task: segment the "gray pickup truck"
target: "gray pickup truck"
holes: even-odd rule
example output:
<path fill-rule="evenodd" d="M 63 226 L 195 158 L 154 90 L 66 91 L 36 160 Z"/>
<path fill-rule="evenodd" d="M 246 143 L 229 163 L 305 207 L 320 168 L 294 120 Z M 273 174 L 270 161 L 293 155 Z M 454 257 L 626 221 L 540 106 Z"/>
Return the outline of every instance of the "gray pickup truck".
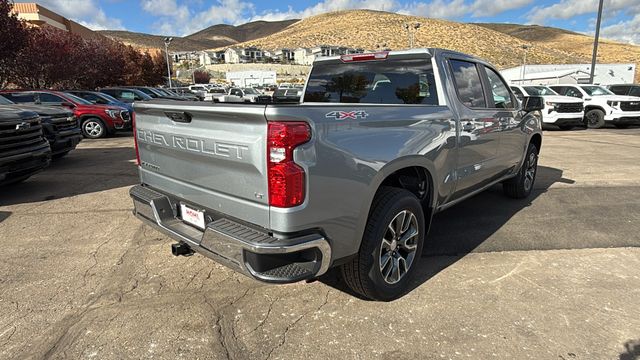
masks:
<path fill-rule="evenodd" d="M 178 241 L 172 247 L 173 255 L 187 255 L 197 252 L 258 280 L 275 284 L 314 279 L 333 267 L 340 267 L 346 284 L 364 297 L 386 301 L 403 295 L 417 266 L 433 215 L 500 182 L 507 196 L 524 199 L 532 191 L 542 139 L 540 112 L 544 105 L 541 97 L 528 97 L 519 102 L 494 67 L 476 57 L 441 49 L 418 49 L 414 50 L 345 55 L 315 61 L 300 104 L 246 105 L 208 105 L 155 101 L 136 104 L 135 135 L 141 184 L 130 189 L 137 217 Z"/>

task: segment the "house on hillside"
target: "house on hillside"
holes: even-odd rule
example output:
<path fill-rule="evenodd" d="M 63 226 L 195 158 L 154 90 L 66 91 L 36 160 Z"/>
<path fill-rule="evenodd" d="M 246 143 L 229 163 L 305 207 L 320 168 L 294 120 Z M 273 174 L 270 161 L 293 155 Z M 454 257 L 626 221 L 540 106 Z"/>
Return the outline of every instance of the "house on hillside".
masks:
<path fill-rule="evenodd" d="M 297 48 L 294 52 L 294 62 L 295 64 L 304 65 L 312 65 L 314 60 L 315 60 L 315 54 L 312 53 L 311 49 L 307 48 Z"/>
<path fill-rule="evenodd" d="M 568 84 L 578 84 L 589 83 L 590 77 L 591 64 L 544 64 L 542 65 L 532 65 L 520 66 L 508 69 L 502 70 L 501 73 L 505 79 L 513 84 L 535 84 L 544 85 L 559 84 L 563 83 Z M 597 64 L 595 68 L 594 79 L 593 83 L 603 85 L 626 83 L 633 83 L 636 69 L 636 64 Z"/>
<path fill-rule="evenodd" d="M 284 48 L 277 50 L 274 52 L 274 56 L 279 62 L 284 63 L 290 63 L 294 62 L 295 58 L 295 51 L 287 48 Z"/>
<path fill-rule="evenodd" d="M 264 51 L 255 47 L 248 47 L 244 48 L 227 48 L 224 53 L 225 63 L 247 63 L 262 62 L 264 58 Z"/>

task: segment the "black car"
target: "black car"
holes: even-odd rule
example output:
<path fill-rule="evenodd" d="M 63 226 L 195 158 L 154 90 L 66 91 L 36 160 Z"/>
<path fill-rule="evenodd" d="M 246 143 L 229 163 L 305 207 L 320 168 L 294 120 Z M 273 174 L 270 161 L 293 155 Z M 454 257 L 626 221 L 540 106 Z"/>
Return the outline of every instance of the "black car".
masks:
<path fill-rule="evenodd" d="M 607 88 L 612 92 L 617 95 L 623 95 L 640 97 L 640 85 L 638 84 L 617 84 L 615 85 L 608 85 Z"/>
<path fill-rule="evenodd" d="M 153 98 L 166 99 L 171 100 L 184 101 L 188 100 L 186 98 L 179 96 L 170 95 L 166 95 L 156 89 L 151 87 L 139 86 L 128 86 L 125 88 L 135 89 L 140 91 Z"/>
<path fill-rule="evenodd" d="M 49 106 L 36 105 L 25 103 L 17 104 L 0 95 L 0 105 L 5 108 L 10 109 L 14 109 L 34 112 L 38 114 L 41 120 L 41 124 L 45 138 L 49 141 L 53 158 L 58 158 L 63 156 L 75 149 L 78 144 L 82 139 L 82 133 L 78 119 L 74 116 L 73 112 L 65 108 Z"/>
<path fill-rule="evenodd" d="M 0 105 L 0 112 L 0 157 L 0 185 L 6 185 L 20 182 L 24 180 L 47 167 L 51 160 L 51 151 L 49 143 L 43 136 L 42 126 L 38 114 L 32 111 L 26 111 L 12 106 Z"/>
<path fill-rule="evenodd" d="M 108 88 L 103 88 L 99 90 L 102 93 L 104 93 L 113 97 L 116 99 L 125 103 L 132 103 L 138 101 L 146 101 L 154 99 L 145 93 L 139 90 L 130 88 L 122 87 L 110 87 Z"/>

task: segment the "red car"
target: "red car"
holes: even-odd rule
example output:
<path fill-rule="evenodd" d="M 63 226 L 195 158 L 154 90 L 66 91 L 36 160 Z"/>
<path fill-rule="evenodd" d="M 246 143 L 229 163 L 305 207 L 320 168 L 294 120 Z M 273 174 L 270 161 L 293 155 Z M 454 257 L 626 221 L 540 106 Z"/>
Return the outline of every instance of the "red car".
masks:
<path fill-rule="evenodd" d="M 46 90 L 33 90 L 29 91 L 13 90 L 6 90 L 0 92 L 5 97 L 16 103 L 23 103 L 65 107 L 73 110 L 74 114 L 80 121 L 83 135 L 87 138 L 98 138 L 105 137 L 119 130 L 124 130 L 131 129 L 131 118 L 127 109 L 117 106 L 95 104 L 79 97 L 65 92 Z"/>

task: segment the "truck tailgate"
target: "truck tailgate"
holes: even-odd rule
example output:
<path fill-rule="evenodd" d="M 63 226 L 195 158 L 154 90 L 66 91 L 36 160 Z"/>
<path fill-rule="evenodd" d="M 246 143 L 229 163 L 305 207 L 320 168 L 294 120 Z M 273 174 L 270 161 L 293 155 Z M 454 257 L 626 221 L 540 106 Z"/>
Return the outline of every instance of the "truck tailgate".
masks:
<path fill-rule="evenodd" d="M 136 103 L 136 138 L 139 146 L 141 182 L 154 188 L 181 198 L 192 205 L 199 206 L 265 227 L 269 224 L 268 188 L 266 150 L 267 123 L 265 117 L 265 106 L 255 105 L 203 105 L 192 103 L 153 101 L 146 103 Z"/>

